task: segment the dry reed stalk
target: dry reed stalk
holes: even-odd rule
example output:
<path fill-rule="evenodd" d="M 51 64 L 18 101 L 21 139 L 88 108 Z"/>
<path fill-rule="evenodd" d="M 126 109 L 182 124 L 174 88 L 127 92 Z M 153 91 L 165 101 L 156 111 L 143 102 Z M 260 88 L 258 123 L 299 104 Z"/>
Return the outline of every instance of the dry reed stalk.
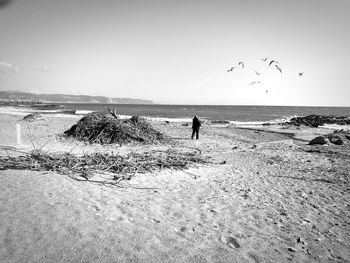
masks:
<path fill-rule="evenodd" d="M 157 171 L 163 169 L 183 170 L 189 168 L 190 165 L 211 163 L 208 157 L 203 157 L 199 154 L 192 152 L 181 152 L 169 149 L 165 151 L 156 151 L 141 153 L 130 153 L 126 156 L 104 153 L 86 154 L 82 156 L 76 156 L 68 153 L 58 154 L 46 153 L 48 152 L 33 151 L 26 155 L 14 157 L 4 156 L 0 156 L 0 170 L 10 169 L 34 170 L 39 171 L 53 171 L 64 174 L 75 174 L 88 180 L 96 173 L 114 173 L 114 181 L 128 180 L 133 177 L 137 173 L 145 173 Z"/>

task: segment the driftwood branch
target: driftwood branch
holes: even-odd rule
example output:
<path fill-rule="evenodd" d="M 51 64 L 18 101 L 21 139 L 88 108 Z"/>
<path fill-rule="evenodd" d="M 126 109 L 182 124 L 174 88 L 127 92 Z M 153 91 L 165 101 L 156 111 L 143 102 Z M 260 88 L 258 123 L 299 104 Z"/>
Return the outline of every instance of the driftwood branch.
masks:
<path fill-rule="evenodd" d="M 113 112 L 108 106 L 107 108 L 108 110 L 111 115 L 115 118 L 119 120 L 119 116 L 117 116 L 116 107 L 113 109 Z"/>
<path fill-rule="evenodd" d="M 67 153 L 50 153 L 37 151 L 33 151 L 25 155 L 16 157 L 4 156 L 0 156 L 0 170 L 13 169 L 43 171 L 55 171 L 62 174 L 74 175 L 89 181 L 97 173 L 99 174 L 108 172 L 113 174 L 113 184 L 117 184 L 122 181 L 131 179 L 137 173 L 145 173 L 158 171 L 162 169 L 183 170 L 197 164 L 206 164 L 211 163 L 208 157 L 201 156 L 200 154 L 192 152 L 182 152 L 169 149 L 164 151 L 155 151 L 139 153 L 130 153 L 126 155 L 118 155 L 106 153 L 102 153 L 86 154 L 82 156 L 77 156 Z"/>

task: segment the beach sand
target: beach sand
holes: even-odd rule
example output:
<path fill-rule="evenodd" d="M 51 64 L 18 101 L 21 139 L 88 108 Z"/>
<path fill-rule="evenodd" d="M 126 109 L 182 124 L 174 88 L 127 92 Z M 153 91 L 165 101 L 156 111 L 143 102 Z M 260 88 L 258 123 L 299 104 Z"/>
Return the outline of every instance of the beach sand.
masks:
<path fill-rule="evenodd" d="M 174 138 L 176 145 L 146 145 L 133 144 L 120 147 L 113 145 L 106 146 L 86 144 L 57 136 L 79 120 L 75 117 L 60 118 L 52 117 L 31 123 L 22 122 L 22 145 L 16 145 L 16 126 L 21 116 L 0 114 L 0 155 L 20 155 L 34 148 L 52 152 L 68 152 L 78 154 L 107 151 L 121 154 L 171 148 L 199 149 L 203 155 L 212 157 L 216 164 L 198 165 L 182 171 L 166 170 L 148 174 L 136 174 L 131 180 L 120 182 L 120 186 L 111 186 L 83 181 L 77 181 L 58 173 L 17 170 L 0 170 L 0 262 L 350 262 L 350 228 L 349 145 L 307 146 L 307 139 L 328 132 L 323 129 L 305 129 L 269 127 L 260 130 L 239 128 L 231 125 L 202 125 L 199 140 L 190 140 L 191 129 L 178 123 L 154 122 L 154 126 Z M 102 180 L 100 175 L 96 175 L 96 180 Z"/>

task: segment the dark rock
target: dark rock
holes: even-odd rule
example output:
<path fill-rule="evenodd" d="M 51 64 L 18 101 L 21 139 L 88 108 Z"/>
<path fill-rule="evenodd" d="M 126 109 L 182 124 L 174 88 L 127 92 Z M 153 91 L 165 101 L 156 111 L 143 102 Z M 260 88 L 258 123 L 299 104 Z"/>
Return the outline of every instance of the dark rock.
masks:
<path fill-rule="evenodd" d="M 335 135 L 333 134 L 326 137 L 330 140 L 330 142 L 337 145 L 341 145 L 345 143 L 344 142 L 341 136 L 339 135 Z"/>
<path fill-rule="evenodd" d="M 313 139 L 309 142 L 309 145 L 322 145 L 327 144 L 327 140 L 326 137 L 322 136 L 319 136 Z"/>
<path fill-rule="evenodd" d="M 345 116 L 333 116 L 313 115 L 307 115 L 309 116 L 301 117 L 296 117 L 292 118 L 289 122 L 280 123 L 283 125 L 291 125 L 298 126 L 303 125 L 311 127 L 317 127 L 321 126 L 325 124 L 349 125 L 350 125 L 350 118 Z"/>
<path fill-rule="evenodd" d="M 325 136 L 330 140 L 331 143 L 338 145 L 342 145 L 347 143 L 347 140 L 350 140 L 350 131 L 342 130 L 337 130 L 332 133 Z"/>

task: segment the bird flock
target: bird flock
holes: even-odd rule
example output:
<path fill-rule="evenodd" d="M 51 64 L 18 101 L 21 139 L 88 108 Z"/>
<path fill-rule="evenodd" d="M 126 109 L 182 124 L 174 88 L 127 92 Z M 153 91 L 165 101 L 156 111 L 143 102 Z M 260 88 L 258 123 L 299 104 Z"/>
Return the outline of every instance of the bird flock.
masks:
<path fill-rule="evenodd" d="M 270 57 L 265 57 L 267 58 L 261 58 L 261 60 L 263 63 L 267 63 L 269 68 L 273 68 L 278 71 L 282 74 L 283 72 L 280 64 L 277 60 L 273 59 L 270 59 Z M 239 61 L 241 62 L 238 62 L 238 66 L 234 66 L 230 67 L 227 71 L 227 73 L 233 72 L 234 69 L 239 69 L 237 68 L 244 69 L 244 68 L 245 65 L 243 61 Z M 248 84 L 248 86 L 259 84 L 263 83 L 260 81 L 253 81 Z M 260 76 L 262 73 L 255 70 L 255 72 L 256 76 Z M 298 72 L 298 76 L 301 77 L 303 76 L 304 72 Z M 268 90 L 265 90 L 266 93 L 268 93 Z"/>

